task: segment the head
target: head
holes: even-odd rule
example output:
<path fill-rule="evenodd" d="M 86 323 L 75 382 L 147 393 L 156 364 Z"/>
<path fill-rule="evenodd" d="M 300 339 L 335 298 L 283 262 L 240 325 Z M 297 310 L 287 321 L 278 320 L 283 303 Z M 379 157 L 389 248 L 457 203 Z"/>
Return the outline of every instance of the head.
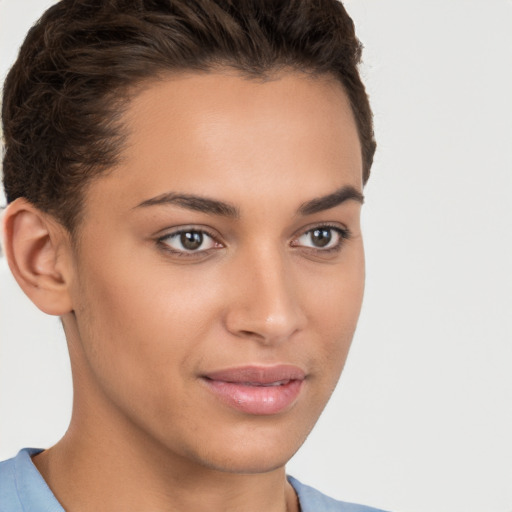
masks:
<path fill-rule="evenodd" d="M 6 249 L 14 275 L 27 294 L 43 311 L 63 317 L 74 374 L 76 404 L 73 422 L 100 437 L 98 425 L 124 433 L 125 440 L 136 437 L 190 462 L 223 471 L 264 472 L 283 465 L 305 439 L 325 405 L 340 375 L 357 321 L 363 293 L 364 261 L 359 219 L 363 185 L 368 178 L 375 148 L 369 102 L 357 70 L 361 52 L 351 19 L 337 0 L 279 2 L 92 0 L 80 2 L 63 0 L 47 11 L 30 32 L 6 81 L 2 116 L 5 136 L 4 183 L 9 206 L 5 219 Z"/>

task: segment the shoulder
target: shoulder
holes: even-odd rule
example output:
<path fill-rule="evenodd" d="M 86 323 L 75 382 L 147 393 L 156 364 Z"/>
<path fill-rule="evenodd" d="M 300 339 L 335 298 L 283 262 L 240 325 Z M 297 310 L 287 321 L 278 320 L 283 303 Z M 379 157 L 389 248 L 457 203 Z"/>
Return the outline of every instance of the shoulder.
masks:
<path fill-rule="evenodd" d="M 302 512 L 316 512 L 320 511 L 325 512 L 384 512 L 381 510 L 370 507 L 336 500 L 325 495 L 319 491 L 311 487 L 301 483 L 293 477 L 288 476 L 288 480 L 295 490 L 298 496 Z"/>
<path fill-rule="evenodd" d="M 16 458 L 12 458 L 2 462 L 0 462 L 0 495 L 2 498 L 0 502 L 0 512 L 23 512 L 23 508 L 18 496 L 16 473 Z"/>
<path fill-rule="evenodd" d="M 30 510 L 44 510 L 48 512 L 64 512 L 53 495 L 31 460 L 31 456 L 36 454 L 42 450 L 36 449 L 23 449 L 15 457 L 0 463 L 0 512 L 24 512 Z"/>

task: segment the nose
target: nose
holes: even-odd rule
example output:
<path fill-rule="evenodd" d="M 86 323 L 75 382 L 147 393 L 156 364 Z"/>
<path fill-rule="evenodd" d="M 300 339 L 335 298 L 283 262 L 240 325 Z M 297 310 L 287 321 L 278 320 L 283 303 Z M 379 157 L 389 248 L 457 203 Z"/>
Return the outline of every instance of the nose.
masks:
<path fill-rule="evenodd" d="M 306 321 L 306 316 L 302 307 L 292 267 L 284 256 L 271 251 L 261 251 L 253 257 L 241 259 L 232 276 L 234 282 L 230 283 L 230 289 L 236 291 L 231 296 L 225 318 L 226 329 L 236 336 L 241 338 L 252 339 L 264 345 L 274 345 L 290 339 L 294 334 L 304 328 Z"/>

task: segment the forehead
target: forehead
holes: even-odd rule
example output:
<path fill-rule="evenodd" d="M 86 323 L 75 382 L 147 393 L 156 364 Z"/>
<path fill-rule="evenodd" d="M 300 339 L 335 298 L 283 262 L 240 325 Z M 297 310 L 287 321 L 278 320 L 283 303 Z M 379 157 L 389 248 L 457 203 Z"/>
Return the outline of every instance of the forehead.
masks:
<path fill-rule="evenodd" d="M 249 79 L 228 71 L 212 73 L 185 73 L 166 77 L 148 84 L 133 98 L 122 119 L 128 133 L 119 168 L 99 181 L 116 193 L 122 190 L 127 203 L 136 204 L 143 200 L 168 191 L 188 192 L 229 199 L 236 197 L 243 200 L 242 191 L 249 187 L 253 192 L 268 196 L 275 188 L 280 189 L 298 181 L 304 184 L 300 194 L 322 195 L 347 184 L 361 189 L 362 165 L 360 144 L 349 101 L 340 83 L 329 76 L 314 77 L 296 72 L 277 74 L 265 81 Z"/>

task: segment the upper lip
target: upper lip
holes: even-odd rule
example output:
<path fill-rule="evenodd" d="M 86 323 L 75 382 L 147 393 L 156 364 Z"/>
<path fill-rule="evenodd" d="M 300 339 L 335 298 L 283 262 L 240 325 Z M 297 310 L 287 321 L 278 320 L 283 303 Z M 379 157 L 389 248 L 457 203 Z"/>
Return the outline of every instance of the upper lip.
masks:
<path fill-rule="evenodd" d="M 302 369 L 296 366 L 288 364 L 278 364 L 280 365 L 266 366 L 253 365 L 223 369 L 204 374 L 203 377 L 212 380 L 233 383 L 248 383 L 264 385 L 279 382 L 284 382 L 294 380 L 304 380 L 306 375 Z"/>

